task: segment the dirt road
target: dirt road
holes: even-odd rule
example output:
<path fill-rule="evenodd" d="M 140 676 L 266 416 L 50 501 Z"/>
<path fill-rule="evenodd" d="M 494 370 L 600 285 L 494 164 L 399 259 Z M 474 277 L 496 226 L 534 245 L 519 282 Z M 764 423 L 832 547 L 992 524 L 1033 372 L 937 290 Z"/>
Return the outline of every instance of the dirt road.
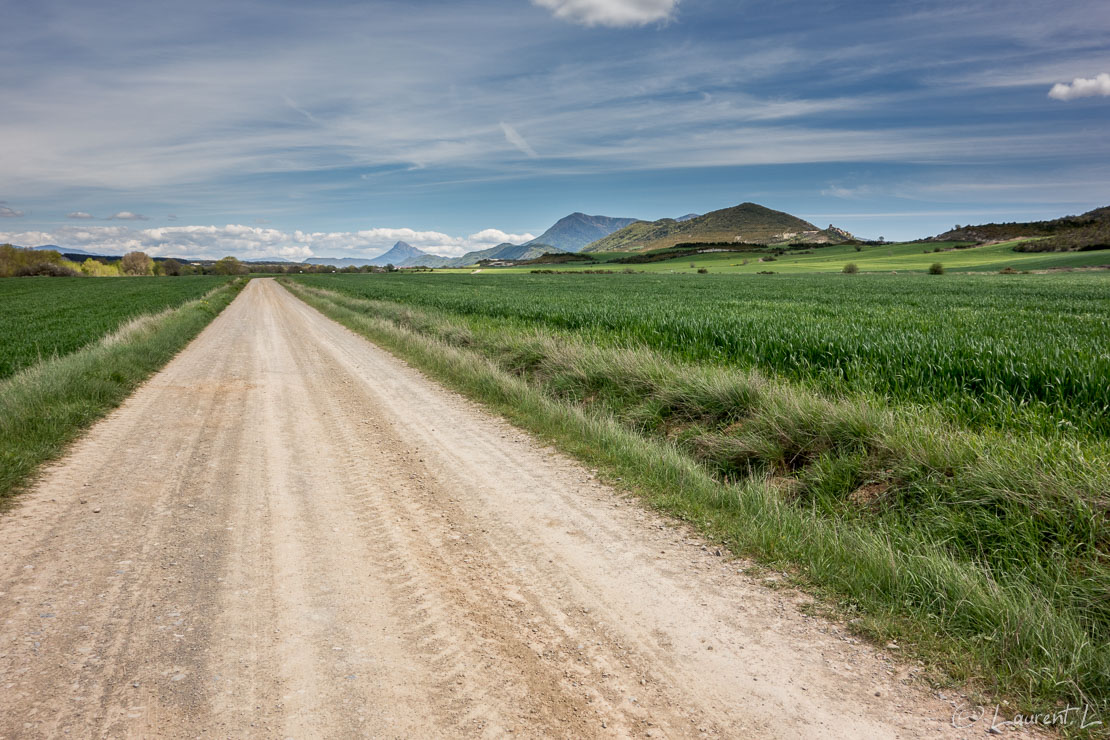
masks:
<path fill-rule="evenodd" d="M 593 480 L 588 471 L 496 419 L 304 305 L 271 280 L 255 280 L 195 342 L 77 445 L 0 522 L 0 737 L 321 737 L 537 736 L 952 737 L 951 706 L 904 682 L 909 672 L 826 622 L 801 615 L 801 597 L 769 588 L 688 533 Z"/>

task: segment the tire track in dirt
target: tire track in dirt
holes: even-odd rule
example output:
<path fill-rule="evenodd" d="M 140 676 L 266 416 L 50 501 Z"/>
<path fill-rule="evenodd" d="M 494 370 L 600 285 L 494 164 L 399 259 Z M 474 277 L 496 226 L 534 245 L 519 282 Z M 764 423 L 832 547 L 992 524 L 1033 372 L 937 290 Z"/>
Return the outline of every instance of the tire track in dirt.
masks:
<path fill-rule="evenodd" d="M 908 668 L 798 610 L 805 598 L 766 588 L 680 525 L 653 515 L 592 478 L 588 470 L 540 445 L 302 304 L 272 281 L 256 279 L 185 351 L 80 441 L 0 523 L 0 737 L 407 737 L 422 736 L 883 737 L 961 736 L 948 724 L 952 709 L 908 680 Z"/>

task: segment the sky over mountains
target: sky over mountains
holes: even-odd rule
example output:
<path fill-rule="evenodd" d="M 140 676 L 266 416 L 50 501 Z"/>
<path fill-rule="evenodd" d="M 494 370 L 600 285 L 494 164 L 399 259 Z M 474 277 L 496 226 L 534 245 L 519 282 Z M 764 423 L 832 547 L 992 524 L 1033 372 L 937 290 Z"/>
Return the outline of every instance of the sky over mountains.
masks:
<path fill-rule="evenodd" d="M 46 0 L 34 3 L 0 0 L 8 35 L 0 50 L 4 178 L 0 186 L 0 241 L 157 250 L 199 256 L 287 257 L 380 253 L 399 239 L 431 252 L 454 255 L 506 241 L 525 242 L 565 214 L 577 211 L 652 219 L 753 201 L 866 236 L 913 237 L 940 232 L 955 223 L 1049 218 L 1110 203 L 1110 146 L 1104 132 L 1110 105 L 1110 17 L 1101 1 L 1078 0 L 1058 8 L 1028 0 L 976 3 L 928 0 L 906 4 L 793 0 L 737 3 L 733 0 L 429 0 L 422 2 L 165 2 Z"/>

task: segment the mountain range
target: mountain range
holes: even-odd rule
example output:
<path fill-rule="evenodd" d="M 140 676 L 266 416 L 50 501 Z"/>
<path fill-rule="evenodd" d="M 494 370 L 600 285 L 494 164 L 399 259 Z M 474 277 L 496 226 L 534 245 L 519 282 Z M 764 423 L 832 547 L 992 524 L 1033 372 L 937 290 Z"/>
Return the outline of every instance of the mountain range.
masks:
<path fill-rule="evenodd" d="M 94 256 L 100 256 L 98 254 L 75 248 L 64 248 L 57 245 L 40 245 L 38 246 L 28 248 L 30 249 L 40 251 L 48 250 L 57 251 L 61 253 Z"/>
<path fill-rule="evenodd" d="M 766 244 L 787 243 L 824 243 L 841 242 L 852 238 L 852 234 L 832 226 L 823 230 L 808 222 L 786 213 L 749 202 L 697 216 L 692 214 L 678 219 L 667 218 L 652 222 L 635 222 L 586 246 L 582 252 L 629 252 L 653 250 L 690 242 L 695 243 L 735 242 Z"/>
<path fill-rule="evenodd" d="M 384 266 L 391 264 L 395 266 L 404 266 L 410 263 L 415 264 L 424 264 L 420 262 L 411 262 L 426 256 L 432 256 L 415 247 L 403 241 L 398 241 L 386 252 L 373 258 L 349 258 L 315 257 L 305 260 L 306 264 L 329 265 L 337 267 Z"/>
<path fill-rule="evenodd" d="M 553 254 L 577 252 L 621 229 L 643 222 L 638 219 L 626 217 L 613 217 L 576 212 L 560 219 L 538 237 L 519 245 L 506 242 L 487 249 L 469 252 L 458 258 L 450 258 L 426 253 L 413 249 L 417 253 L 405 260 L 390 262 L 398 267 L 424 266 L 436 268 L 472 266 L 483 260 L 500 260 L 523 261 L 539 258 L 544 254 Z M 687 214 L 676 221 L 698 218 L 698 214 Z M 376 260 L 373 264 L 386 264 Z"/>
<path fill-rule="evenodd" d="M 854 238 L 850 233 L 830 225 L 826 230 L 790 214 L 749 202 L 703 214 L 690 213 L 676 218 L 645 221 L 627 217 L 613 217 L 575 212 L 560 219 L 540 235 L 522 244 L 504 243 L 457 257 L 447 257 L 428 253 L 403 241 L 396 242 L 388 251 L 373 257 L 313 257 L 306 260 L 307 264 L 341 267 L 382 266 L 409 267 L 422 266 L 435 268 L 471 266 L 485 260 L 525 261 L 538 258 L 545 254 L 649 251 L 685 243 L 751 243 L 771 245 L 787 243 L 840 243 Z M 1091 235 L 1097 229 L 1097 240 L 1104 242 L 1108 220 L 1105 208 L 1081 216 L 1026 224 L 989 224 L 977 227 L 961 227 L 935 238 L 954 240 L 1011 238 L 1015 236 L 1048 236 L 1080 228 L 1087 234 L 1084 243 L 1096 239 Z M 91 255 L 96 253 L 43 244 L 35 249 L 52 249 L 73 254 Z M 1077 248 L 1070 243 L 1055 248 Z"/>

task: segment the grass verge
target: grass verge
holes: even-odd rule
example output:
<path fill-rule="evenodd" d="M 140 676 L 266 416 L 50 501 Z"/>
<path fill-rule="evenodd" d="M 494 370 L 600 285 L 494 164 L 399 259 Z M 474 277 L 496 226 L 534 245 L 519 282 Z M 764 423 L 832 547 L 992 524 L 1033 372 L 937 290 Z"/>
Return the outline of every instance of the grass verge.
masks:
<path fill-rule="evenodd" d="M 1063 442 L 963 430 L 925 412 L 898 411 L 861 396 L 827 397 L 759 374 L 685 363 L 642 349 L 601 348 L 565 335 L 500 328 L 497 321 L 419 311 L 397 304 L 353 298 L 284 281 L 304 301 L 602 471 L 662 510 L 687 521 L 736 552 L 790 570 L 848 614 L 860 631 L 882 640 L 896 639 L 955 678 L 1014 699 L 1025 711 L 1046 711 L 1067 703 L 1088 704 L 1105 718 L 1110 694 L 1110 579 L 1106 490 L 1110 485 L 1104 449 L 1069 447 Z"/>
<path fill-rule="evenodd" d="M 25 488 L 43 463 L 58 457 L 81 432 L 118 405 L 144 380 L 163 366 L 207 325 L 241 290 L 247 281 L 237 280 L 218 287 L 202 297 L 160 312 L 136 317 L 91 345 L 70 354 L 37 363 L 0 382 L 0 505 Z"/>

